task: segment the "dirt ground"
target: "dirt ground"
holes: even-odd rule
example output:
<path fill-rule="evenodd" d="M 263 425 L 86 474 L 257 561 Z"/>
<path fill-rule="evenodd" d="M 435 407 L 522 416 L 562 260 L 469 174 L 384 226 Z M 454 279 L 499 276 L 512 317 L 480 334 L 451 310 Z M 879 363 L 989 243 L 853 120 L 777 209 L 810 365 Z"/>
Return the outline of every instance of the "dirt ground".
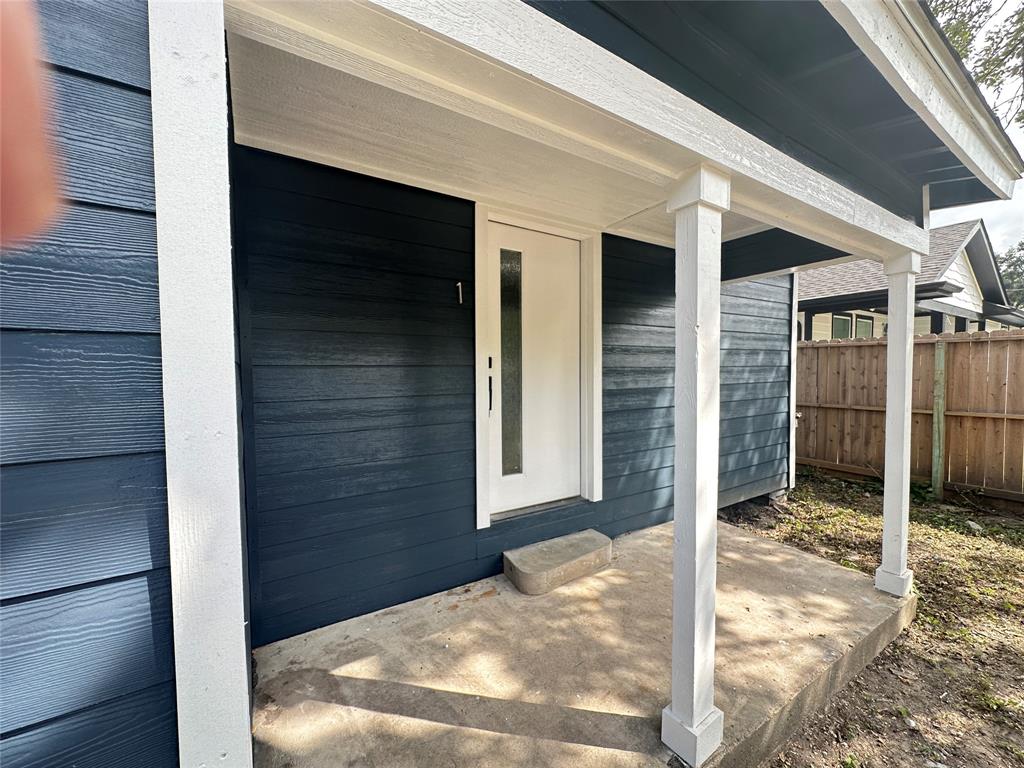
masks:
<path fill-rule="evenodd" d="M 765 768 L 951 768 L 1024 767 L 1024 517 L 988 509 L 979 497 L 956 496 L 941 503 L 927 499 L 922 489 L 912 489 L 909 558 L 919 596 L 918 617 L 912 626 L 835 698 L 826 711 L 808 723 Z M 845 480 L 811 472 L 801 475 L 787 504 L 769 507 L 743 503 L 723 512 L 723 517 L 751 531 L 825 557 L 843 565 L 872 574 L 878 565 L 883 490 L 878 482 Z"/>

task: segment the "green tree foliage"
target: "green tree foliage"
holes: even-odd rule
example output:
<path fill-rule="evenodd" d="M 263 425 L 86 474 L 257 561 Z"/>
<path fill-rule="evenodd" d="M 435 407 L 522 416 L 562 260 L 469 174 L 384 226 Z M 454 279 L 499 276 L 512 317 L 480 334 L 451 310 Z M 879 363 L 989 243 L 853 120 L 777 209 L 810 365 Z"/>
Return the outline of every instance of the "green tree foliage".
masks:
<path fill-rule="evenodd" d="M 929 0 L 931 8 L 953 46 L 967 65 L 977 82 L 988 89 L 994 96 L 993 109 L 1005 124 L 1013 122 L 1024 125 L 1024 4 L 1019 0 Z M 1002 20 L 986 28 L 995 17 Z M 1004 18 L 1008 8 L 1012 8 Z"/>
<path fill-rule="evenodd" d="M 1020 240 L 1016 245 L 1012 246 L 998 258 L 999 265 L 1010 304 L 1016 307 L 1024 309 L 1024 240 Z"/>

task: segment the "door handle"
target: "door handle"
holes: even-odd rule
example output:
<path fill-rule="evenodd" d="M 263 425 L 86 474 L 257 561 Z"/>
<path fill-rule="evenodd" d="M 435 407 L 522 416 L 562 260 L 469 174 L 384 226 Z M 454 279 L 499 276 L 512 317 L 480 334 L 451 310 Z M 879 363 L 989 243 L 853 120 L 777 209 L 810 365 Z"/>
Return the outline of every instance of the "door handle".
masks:
<path fill-rule="evenodd" d="M 488 410 L 490 413 L 493 409 L 493 377 L 489 375 L 488 378 Z"/>

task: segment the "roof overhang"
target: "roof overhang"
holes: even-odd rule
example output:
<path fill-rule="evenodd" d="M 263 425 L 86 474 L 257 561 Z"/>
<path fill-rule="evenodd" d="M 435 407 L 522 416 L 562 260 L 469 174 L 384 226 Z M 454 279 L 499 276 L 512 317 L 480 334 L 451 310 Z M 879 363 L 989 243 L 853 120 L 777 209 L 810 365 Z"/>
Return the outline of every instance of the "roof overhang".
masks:
<path fill-rule="evenodd" d="M 881 260 L 910 251 L 928 252 L 928 232 L 760 140 L 701 105 L 519 0 L 498 0 L 476 4 L 383 0 L 372 2 L 229 2 L 226 7 L 236 139 L 246 144 L 481 201 L 527 210 L 530 185 L 507 184 L 508 197 L 492 199 L 502 182 L 530 170 L 537 205 L 551 212 L 586 201 L 558 218 L 609 231 L 643 211 L 659 220 L 647 238 L 658 243 L 665 223 L 664 202 L 682 174 L 699 161 L 718 167 L 732 176 L 732 212 L 757 223 L 775 226 L 858 257 Z M 435 144 L 436 153 L 414 152 L 425 125 L 447 135 L 447 144 Z M 388 159 L 389 143 L 405 142 L 408 162 L 400 169 Z M 571 189 L 544 189 L 559 172 L 575 181 Z M 505 165 L 487 142 L 493 139 L 510 149 Z M 277 70 L 260 58 L 266 50 L 276 51 Z M 301 66 L 281 61 L 281 52 L 307 62 Z M 374 109 L 376 123 L 358 111 L 361 106 Z M 259 42 L 262 51 L 238 40 Z"/>
<path fill-rule="evenodd" d="M 1011 326 L 1018 327 L 1024 327 L 1024 310 L 1019 309 L 987 301 L 983 302 L 983 313 L 984 317 L 993 319 Z"/>
<path fill-rule="evenodd" d="M 911 0 L 887 0 L 883 2 L 864 2 L 860 0 L 824 0 L 825 7 L 905 101 L 944 142 L 996 199 L 1011 198 L 1015 181 L 1024 174 L 1024 162 L 924 4 Z M 932 185 L 932 208 L 958 202 L 947 202 L 940 191 L 944 183 L 961 184 L 969 180 L 952 179 Z"/>
<path fill-rule="evenodd" d="M 889 298 L 887 289 L 870 291 L 802 300 L 798 302 L 798 310 L 815 313 L 838 312 L 859 309 L 866 310 L 883 309 L 887 307 Z M 963 290 L 960 285 L 947 281 L 918 284 L 915 288 L 915 302 L 949 297 Z"/>
<path fill-rule="evenodd" d="M 1003 282 L 987 230 L 980 220 L 967 239 L 963 247 L 966 252 L 969 263 L 981 290 L 985 300 L 1000 305 L 1007 304 L 1008 300 Z"/>

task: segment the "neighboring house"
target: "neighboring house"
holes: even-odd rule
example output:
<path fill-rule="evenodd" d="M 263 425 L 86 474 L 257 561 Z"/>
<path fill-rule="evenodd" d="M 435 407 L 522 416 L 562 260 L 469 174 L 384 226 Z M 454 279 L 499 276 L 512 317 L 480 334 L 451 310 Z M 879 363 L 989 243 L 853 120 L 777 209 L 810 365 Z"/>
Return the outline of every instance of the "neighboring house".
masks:
<path fill-rule="evenodd" d="M 613 535 L 675 518 L 674 649 L 662 738 L 691 764 L 703 762 L 721 740 L 722 714 L 713 704 L 716 507 L 792 484 L 794 272 L 844 257 L 885 264 L 891 311 L 884 545 L 877 587 L 902 596 L 910 590 L 906 545 L 913 283 L 928 245 L 926 187 L 933 208 L 1009 197 L 1024 165 L 924 6 L 915 4 L 518 2 L 202 3 L 44 0 L 40 5 L 69 205 L 55 228 L 3 257 L 2 439 L 0 757 L 4 766 L 250 766 L 250 647 L 500 572 L 502 550 L 592 527 Z"/>
<path fill-rule="evenodd" d="M 1024 326 L 1024 312 L 1010 306 L 989 237 L 981 219 L 930 229 L 929 255 L 923 257 L 916 283 L 915 319 L 914 331 L 918 334 L 1001 329 Z M 885 335 L 886 321 L 887 281 L 881 265 L 874 261 L 860 260 L 811 269 L 801 273 L 799 281 L 799 320 L 800 338 L 807 340 L 877 337 Z"/>

